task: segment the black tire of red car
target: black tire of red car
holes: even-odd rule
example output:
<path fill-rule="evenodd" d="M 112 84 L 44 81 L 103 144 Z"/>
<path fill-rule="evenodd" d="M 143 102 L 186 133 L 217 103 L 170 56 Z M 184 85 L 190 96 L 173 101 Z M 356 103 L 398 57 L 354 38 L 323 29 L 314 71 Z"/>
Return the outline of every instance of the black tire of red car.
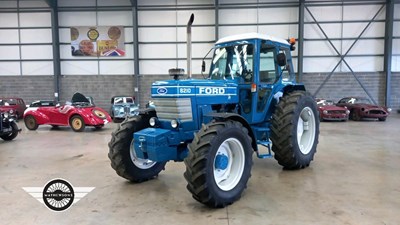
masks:
<path fill-rule="evenodd" d="M 94 126 L 96 130 L 99 130 L 103 128 L 105 126 L 103 125 L 96 125 L 98 126 Z"/>
<path fill-rule="evenodd" d="M 317 148 L 319 132 L 319 117 L 316 103 L 310 94 L 303 91 L 294 91 L 283 96 L 280 100 L 272 117 L 271 137 L 272 145 L 272 150 L 275 154 L 274 156 L 278 163 L 284 167 L 284 169 L 288 169 L 293 170 L 308 167 L 313 158 Z M 307 149 L 302 151 L 299 143 L 297 131 L 298 127 L 298 123 L 304 112 L 307 117 L 308 114 L 308 120 L 309 126 L 314 126 L 313 128 L 309 128 L 309 133 L 313 129 L 315 130 L 309 136 Z"/>
<path fill-rule="evenodd" d="M 70 125 L 73 130 L 73 131 L 77 132 L 81 132 L 85 129 L 85 125 L 84 121 L 81 116 L 77 115 L 75 115 L 71 117 L 69 123 L 70 121 Z"/>
<path fill-rule="evenodd" d="M 36 130 L 38 127 L 39 126 L 35 118 L 31 115 L 27 115 L 24 119 L 25 126 L 26 126 L 28 130 Z"/>
<path fill-rule="evenodd" d="M 166 162 L 153 162 L 153 165 L 151 167 L 144 169 L 140 168 L 134 164 L 131 155 L 131 143 L 134 141 L 133 136 L 134 133 L 150 126 L 149 123 L 150 116 L 144 115 L 140 115 L 124 120 L 119 126 L 112 134 L 112 140 L 108 143 L 109 149 L 108 157 L 111 161 L 111 166 L 116 172 L 120 176 L 132 182 L 138 183 L 146 181 L 157 177 L 160 172 L 165 169 Z"/>
<path fill-rule="evenodd" d="M 240 199 L 242 193 L 247 186 L 248 181 L 251 176 L 251 168 L 253 164 L 252 155 L 254 151 L 251 144 L 252 140 L 248 133 L 248 130 L 239 122 L 229 120 L 225 122 L 211 122 L 205 125 L 196 133 L 192 143 L 189 144 L 189 153 L 185 160 L 186 169 L 184 176 L 187 182 L 187 190 L 191 193 L 193 198 L 202 203 L 210 207 L 219 208 L 227 206 Z M 228 173 L 226 180 L 217 181 L 216 171 L 220 170 L 216 165 L 217 155 L 219 155 L 220 151 L 225 152 L 229 155 L 229 162 L 231 169 L 226 169 L 225 173 Z M 226 145 L 230 146 L 229 150 L 224 149 Z M 237 180 L 236 184 L 232 186 L 233 180 Z M 240 164 L 244 165 L 242 171 L 240 169 Z"/>
<path fill-rule="evenodd" d="M 378 118 L 378 120 L 383 122 L 384 120 L 385 122 L 387 117 L 381 117 L 383 118 Z"/>
<path fill-rule="evenodd" d="M 1 138 L 6 141 L 10 141 L 17 137 L 18 133 L 18 127 L 15 121 L 14 121 L 10 124 L 12 128 L 12 129 L 11 133 L 0 136 L 0 138 Z"/>
<path fill-rule="evenodd" d="M 360 114 L 358 113 L 354 110 L 353 109 L 350 113 L 350 118 L 354 121 L 360 121 L 361 119 L 362 118 L 358 115 Z"/>

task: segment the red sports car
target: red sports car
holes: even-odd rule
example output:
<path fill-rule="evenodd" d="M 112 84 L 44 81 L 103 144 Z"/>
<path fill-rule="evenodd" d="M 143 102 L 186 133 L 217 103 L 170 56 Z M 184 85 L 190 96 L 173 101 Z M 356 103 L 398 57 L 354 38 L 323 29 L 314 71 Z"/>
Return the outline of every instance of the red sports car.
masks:
<path fill-rule="evenodd" d="M 385 121 L 391 110 L 392 109 L 372 104 L 369 99 L 360 97 L 347 97 L 340 100 L 339 101 L 336 105 L 339 106 L 343 106 L 347 107 L 350 111 L 350 119 L 357 121 L 362 119 L 365 118 L 374 118 L 379 120 L 380 121 Z"/>
<path fill-rule="evenodd" d="M 50 101 L 40 101 L 32 103 L 31 106 L 26 109 L 24 115 L 24 121 L 28 130 L 35 130 L 39 127 L 37 126 L 46 124 L 54 127 L 61 126 L 70 126 L 74 131 L 79 132 L 83 131 L 86 126 L 93 126 L 96 128 L 101 128 L 107 123 L 111 122 L 111 118 L 107 112 L 99 107 L 95 107 L 85 96 L 80 93 L 75 93 L 72 98 L 72 102 L 63 106 L 50 104 Z"/>
<path fill-rule="evenodd" d="M 337 121 L 347 121 L 349 118 L 349 113 L 350 111 L 345 107 L 335 106 L 333 102 L 334 101 L 322 99 L 317 99 L 317 104 L 320 116 L 320 120 L 322 121 L 326 120 Z"/>

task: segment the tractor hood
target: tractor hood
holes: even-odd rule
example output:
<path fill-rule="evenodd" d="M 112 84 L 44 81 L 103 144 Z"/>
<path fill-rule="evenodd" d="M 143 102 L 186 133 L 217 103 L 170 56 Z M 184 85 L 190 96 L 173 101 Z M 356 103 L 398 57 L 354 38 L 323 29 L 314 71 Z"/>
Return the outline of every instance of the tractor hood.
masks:
<path fill-rule="evenodd" d="M 230 81 L 230 82 L 223 80 L 206 80 L 191 79 L 187 80 L 177 80 L 157 81 L 152 84 L 151 93 L 152 98 L 193 98 L 195 97 L 198 104 L 207 104 L 230 103 L 234 103 L 238 102 L 238 85 Z"/>

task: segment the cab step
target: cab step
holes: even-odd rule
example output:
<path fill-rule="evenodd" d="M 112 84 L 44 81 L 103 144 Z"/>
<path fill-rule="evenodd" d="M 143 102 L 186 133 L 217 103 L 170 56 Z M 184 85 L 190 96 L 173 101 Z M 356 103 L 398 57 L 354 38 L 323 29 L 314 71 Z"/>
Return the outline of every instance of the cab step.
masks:
<path fill-rule="evenodd" d="M 256 150 L 257 157 L 263 159 L 268 158 L 272 158 L 273 156 L 271 150 L 271 146 L 270 148 L 271 143 L 270 141 L 266 141 L 259 140 L 258 139 L 257 144 L 264 146 L 268 149 L 268 153 L 261 154 L 260 151 L 259 147 L 257 151 Z"/>

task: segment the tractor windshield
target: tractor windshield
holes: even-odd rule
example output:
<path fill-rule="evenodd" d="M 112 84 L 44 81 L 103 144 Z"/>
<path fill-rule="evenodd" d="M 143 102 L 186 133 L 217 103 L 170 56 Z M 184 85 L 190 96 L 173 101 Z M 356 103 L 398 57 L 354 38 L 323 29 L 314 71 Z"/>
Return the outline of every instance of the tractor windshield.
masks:
<path fill-rule="evenodd" d="M 238 79 L 242 78 L 245 82 L 251 82 L 253 75 L 253 45 L 249 44 L 241 44 L 243 45 L 225 46 L 227 47 L 216 48 L 214 54 L 211 65 L 209 79 L 218 80 L 224 79 L 225 80 L 231 80 Z"/>

